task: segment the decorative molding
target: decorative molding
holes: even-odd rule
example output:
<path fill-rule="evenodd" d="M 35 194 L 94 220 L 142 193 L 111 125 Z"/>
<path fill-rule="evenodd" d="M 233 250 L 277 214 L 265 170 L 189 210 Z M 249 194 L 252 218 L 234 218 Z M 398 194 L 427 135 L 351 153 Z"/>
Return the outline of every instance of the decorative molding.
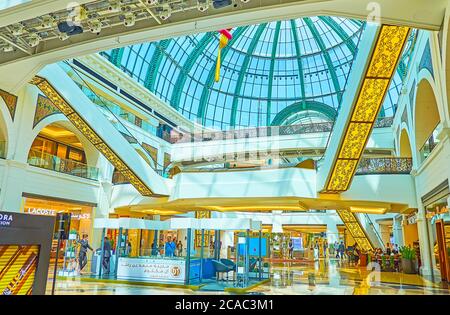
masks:
<path fill-rule="evenodd" d="M 39 94 L 37 99 L 36 106 L 33 123 L 33 128 L 41 121 L 47 117 L 56 114 L 61 113 L 55 105 L 46 97 L 40 94 Z"/>
<path fill-rule="evenodd" d="M 415 78 L 411 87 L 411 89 L 409 93 L 410 111 L 412 116 L 415 100 L 415 93 L 417 88 L 416 85 L 416 80 Z"/>
<path fill-rule="evenodd" d="M 434 79 L 434 72 L 432 63 L 432 59 L 430 45 L 430 41 L 428 40 L 425 46 L 424 51 L 422 55 L 421 59 L 419 63 L 418 72 L 419 72 L 423 69 L 427 69 L 431 74 Z"/>
<path fill-rule="evenodd" d="M 17 96 L 0 89 L 0 95 L 6 104 L 11 116 L 12 121 L 14 121 L 15 114 L 17 106 L 17 102 L 18 98 Z"/>

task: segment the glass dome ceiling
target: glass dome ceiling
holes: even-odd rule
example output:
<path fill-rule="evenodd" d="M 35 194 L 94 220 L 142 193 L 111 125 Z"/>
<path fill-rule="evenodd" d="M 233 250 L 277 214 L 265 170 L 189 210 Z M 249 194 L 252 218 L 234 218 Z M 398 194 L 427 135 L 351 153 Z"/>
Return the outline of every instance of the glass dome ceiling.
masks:
<path fill-rule="evenodd" d="M 292 20 L 273 22 L 234 28 L 232 32 L 233 38 L 222 51 L 221 77 L 218 83 L 214 82 L 214 77 L 219 38 L 219 32 L 211 32 L 134 45 L 100 53 L 160 98 L 182 113 L 185 117 L 209 127 L 225 129 L 292 124 L 334 120 L 340 106 L 340 102 L 352 64 L 357 52 L 358 43 L 365 25 L 362 21 L 332 17 L 306 17 Z M 393 116 L 401 87 L 401 74 L 397 72 L 385 101 L 381 116 Z"/>

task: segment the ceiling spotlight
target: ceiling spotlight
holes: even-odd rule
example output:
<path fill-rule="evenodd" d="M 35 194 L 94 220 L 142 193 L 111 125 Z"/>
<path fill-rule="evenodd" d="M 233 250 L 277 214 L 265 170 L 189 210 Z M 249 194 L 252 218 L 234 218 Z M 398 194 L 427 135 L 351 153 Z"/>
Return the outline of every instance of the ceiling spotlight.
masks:
<path fill-rule="evenodd" d="M 4 47 L 3 50 L 5 52 L 12 52 L 14 51 L 14 47 L 10 45 L 8 45 Z"/>
<path fill-rule="evenodd" d="M 54 26 L 54 21 L 53 17 L 49 16 L 45 17 L 44 17 L 42 21 L 41 26 L 43 28 L 50 28 Z"/>
<path fill-rule="evenodd" d="M 22 24 L 18 23 L 19 24 L 16 24 L 11 27 L 11 31 L 13 36 L 19 36 L 23 34 L 24 32 L 24 28 Z"/>
<path fill-rule="evenodd" d="M 121 6 L 119 2 L 117 1 L 110 1 L 110 3 L 108 7 L 108 11 L 111 12 L 117 12 L 121 11 Z"/>
<path fill-rule="evenodd" d="M 241 0 L 242 3 L 246 3 L 250 2 L 250 0 Z"/>
<path fill-rule="evenodd" d="M 164 5 L 163 7 L 159 9 L 159 14 L 158 12 L 159 17 L 163 20 L 167 20 L 171 15 L 171 9 L 170 5 Z"/>
<path fill-rule="evenodd" d="M 206 12 L 204 11 L 208 10 L 209 6 L 210 5 L 209 0 L 197 0 L 197 9 L 201 12 Z"/>
<path fill-rule="evenodd" d="M 39 35 L 35 34 L 32 34 L 29 39 L 28 43 L 30 47 L 35 47 L 39 45 L 41 39 Z"/>
<path fill-rule="evenodd" d="M 124 24 L 126 27 L 130 27 L 135 25 L 135 20 L 136 18 L 134 14 L 132 13 L 127 13 L 125 16 L 124 20 Z"/>
<path fill-rule="evenodd" d="M 231 0 L 213 0 L 213 7 L 216 9 L 218 9 L 232 5 L 233 1 Z"/>
<path fill-rule="evenodd" d="M 69 35 L 65 33 L 59 33 L 59 34 L 58 36 L 61 41 L 63 41 L 69 38 Z"/>
<path fill-rule="evenodd" d="M 91 32 L 98 35 L 101 31 L 102 27 L 102 23 L 99 20 L 95 20 L 89 23 L 90 29 Z"/>
<path fill-rule="evenodd" d="M 158 0 L 146 0 L 147 4 L 151 5 L 155 5 L 158 4 Z"/>

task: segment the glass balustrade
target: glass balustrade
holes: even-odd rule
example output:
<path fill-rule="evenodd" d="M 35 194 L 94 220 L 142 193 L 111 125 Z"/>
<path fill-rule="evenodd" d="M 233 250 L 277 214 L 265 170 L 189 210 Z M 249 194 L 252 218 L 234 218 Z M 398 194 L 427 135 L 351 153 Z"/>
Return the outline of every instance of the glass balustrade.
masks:
<path fill-rule="evenodd" d="M 65 159 L 40 151 L 31 150 L 28 157 L 28 164 L 34 166 L 67 174 L 84 178 L 94 180 L 98 180 L 99 172 L 98 167 L 89 166 L 83 163 L 78 162 L 73 160 Z"/>
<path fill-rule="evenodd" d="M 439 139 L 437 138 L 438 132 L 437 128 L 436 128 L 419 151 L 421 162 L 425 161 L 430 154 L 437 145 L 439 143 Z"/>

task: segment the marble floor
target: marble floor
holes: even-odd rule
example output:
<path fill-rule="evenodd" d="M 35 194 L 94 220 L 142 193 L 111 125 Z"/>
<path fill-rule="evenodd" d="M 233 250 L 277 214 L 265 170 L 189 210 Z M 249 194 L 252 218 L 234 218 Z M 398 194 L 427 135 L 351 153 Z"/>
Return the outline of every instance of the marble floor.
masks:
<path fill-rule="evenodd" d="M 297 262 L 290 262 L 273 264 L 271 268 L 271 281 L 251 290 L 249 294 L 288 295 L 434 295 L 450 295 L 449 286 L 445 283 L 436 283 L 417 275 L 411 275 L 395 272 L 379 272 L 366 270 L 366 268 L 351 266 L 347 263 L 336 260 L 321 260 L 313 263 Z M 83 282 L 75 278 L 75 280 L 57 280 L 54 294 L 61 295 L 164 295 L 170 294 L 174 295 L 227 294 L 223 292 L 195 291 L 188 289 L 169 288 L 95 282 Z M 47 294 L 51 294 L 52 281 L 50 276 L 47 288 Z"/>

